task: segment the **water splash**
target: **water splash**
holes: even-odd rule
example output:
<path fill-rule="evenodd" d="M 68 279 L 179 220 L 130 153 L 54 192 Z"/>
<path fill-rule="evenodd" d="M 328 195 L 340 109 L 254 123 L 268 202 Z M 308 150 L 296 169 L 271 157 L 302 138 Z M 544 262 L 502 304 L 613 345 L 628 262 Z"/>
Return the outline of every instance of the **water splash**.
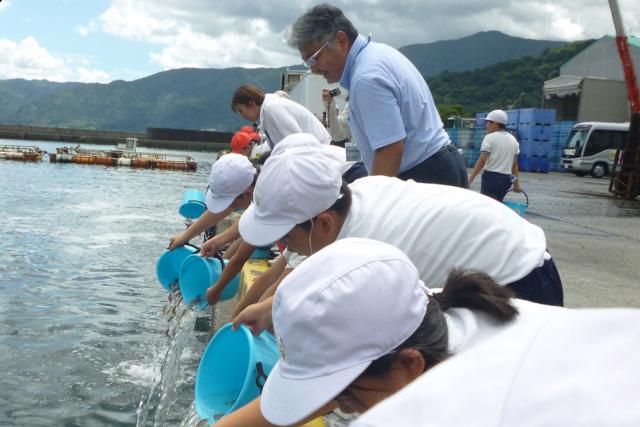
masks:
<path fill-rule="evenodd" d="M 179 427 L 204 427 L 209 425 L 208 420 L 202 419 L 199 417 L 195 409 L 195 401 L 191 406 L 187 414 L 181 423 Z"/>
<path fill-rule="evenodd" d="M 186 346 L 193 341 L 195 323 L 198 312 L 192 308 L 194 304 L 188 305 L 183 304 L 181 298 L 173 298 L 164 311 L 170 316 L 167 334 L 169 341 L 169 345 L 162 358 L 159 378 L 152 386 L 147 396 L 142 395 L 137 412 L 136 427 L 143 427 L 147 425 L 147 419 L 150 413 L 154 413 L 153 426 L 162 426 L 166 424 L 168 416 L 178 397 L 177 391 L 183 377 L 182 372 L 181 357 Z"/>

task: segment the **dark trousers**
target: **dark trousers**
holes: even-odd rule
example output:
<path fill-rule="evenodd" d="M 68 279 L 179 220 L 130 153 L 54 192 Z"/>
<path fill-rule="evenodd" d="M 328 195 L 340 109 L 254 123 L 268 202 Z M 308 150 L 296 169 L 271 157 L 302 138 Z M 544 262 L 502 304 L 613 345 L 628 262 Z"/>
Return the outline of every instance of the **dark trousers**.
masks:
<path fill-rule="evenodd" d="M 356 180 L 363 177 L 368 176 L 368 172 L 363 162 L 355 162 L 342 176 L 347 183 L 351 183 Z"/>
<path fill-rule="evenodd" d="M 421 163 L 410 169 L 399 174 L 398 178 L 405 180 L 411 179 L 417 182 L 450 185 L 464 188 L 468 188 L 467 170 L 463 159 L 456 147 L 452 144 L 448 144 L 439 151 Z"/>
<path fill-rule="evenodd" d="M 563 290 L 561 280 L 553 259 L 545 260 L 543 265 L 532 270 L 528 275 L 517 281 L 507 285 L 515 294 L 517 298 L 548 305 L 563 306 Z"/>
<path fill-rule="evenodd" d="M 502 202 L 511 185 L 511 175 L 488 171 L 484 171 L 481 178 L 481 194 L 488 196 Z"/>

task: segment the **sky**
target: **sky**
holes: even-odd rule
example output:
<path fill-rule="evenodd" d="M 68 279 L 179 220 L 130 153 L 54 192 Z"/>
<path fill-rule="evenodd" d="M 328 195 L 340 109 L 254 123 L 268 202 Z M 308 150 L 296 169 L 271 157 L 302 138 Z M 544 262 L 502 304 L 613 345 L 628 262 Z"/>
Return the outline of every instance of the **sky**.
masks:
<path fill-rule="evenodd" d="M 246 0 L 0 0 L 0 79 L 15 78 L 107 83 L 116 80 L 133 80 L 165 70 L 179 68 L 278 67 L 301 63 L 298 52 L 286 44 L 287 31 L 296 18 L 320 1 Z M 613 35 L 614 31 L 608 0 L 343 0 L 330 3 L 341 8 L 362 34 L 372 34 L 372 40 L 389 44 L 395 47 L 460 38 L 481 31 L 497 30 L 512 36 L 534 39 L 570 41 Z M 618 0 L 627 34 L 640 36 L 640 0 Z"/>

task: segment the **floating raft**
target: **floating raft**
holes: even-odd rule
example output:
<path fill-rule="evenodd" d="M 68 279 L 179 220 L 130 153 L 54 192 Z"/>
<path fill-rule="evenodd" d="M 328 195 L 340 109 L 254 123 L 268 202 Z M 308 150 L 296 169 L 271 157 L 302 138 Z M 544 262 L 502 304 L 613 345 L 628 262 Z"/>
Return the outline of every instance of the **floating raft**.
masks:
<path fill-rule="evenodd" d="M 188 156 L 179 159 L 171 158 L 164 154 L 152 153 L 143 153 L 125 149 L 107 150 L 90 150 L 77 147 L 62 147 L 56 149 L 56 153 L 49 153 L 50 162 L 61 163 L 95 164 L 109 166 L 123 166 L 139 168 L 145 168 L 175 170 L 183 170 L 196 171 L 197 167 L 197 163 L 192 157 Z"/>
<path fill-rule="evenodd" d="M 27 146 L 5 145 L 0 145 L 0 159 L 14 160 L 23 161 L 40 161 L 46 152 L 35 146 Z"/>

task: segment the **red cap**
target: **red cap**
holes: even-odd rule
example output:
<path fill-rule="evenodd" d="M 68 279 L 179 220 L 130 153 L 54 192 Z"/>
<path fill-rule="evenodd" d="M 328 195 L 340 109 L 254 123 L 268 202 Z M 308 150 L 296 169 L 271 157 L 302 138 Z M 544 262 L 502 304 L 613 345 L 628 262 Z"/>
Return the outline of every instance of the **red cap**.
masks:
<path fill-rule="evenodd" d="M 244 132 L 238 131 L 240 132 L 235 133 L 231 141 L 231 148 L 233 153 L 239 153 L 242 149 L 251 144 L 252 140 L 250 134 Z"/>
<path fill-rule="evenodd" d="M 251 126 L 244 126 L 238 130 L 239 133 L 245 133 L 250 135 L 251 141 L 260 142 L 261 139 L 259 134 L 256 132 L 254 130 Z"/>

